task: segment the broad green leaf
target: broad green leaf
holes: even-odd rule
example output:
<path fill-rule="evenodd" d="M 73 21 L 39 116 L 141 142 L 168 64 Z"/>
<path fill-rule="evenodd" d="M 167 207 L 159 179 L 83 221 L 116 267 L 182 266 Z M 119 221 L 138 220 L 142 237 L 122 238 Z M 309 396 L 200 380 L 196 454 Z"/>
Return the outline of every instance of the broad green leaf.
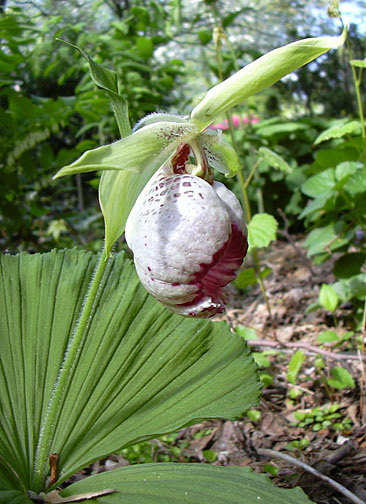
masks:
<path fill-rule="evenodd" d="M 136 43 L 136 47 L 137 49 L 144 58 L 149 58 L 152 56 L 154 48 L 151 38 L 143 37 L 138 37 Z"/>
<path fill-rule="evenodd" d="M 316 212 L 319 212 L 320 210 L 324 210 L 328 203 L 332 198 L 333 201 L 333 197 L 334 193 L 331 191 L 327 192 L 329 193 L 325 193 L 315 199 L 305 206 L 305 207 L 301 213 L 300 212 L 299 218 L 303 218 Z"/>
<path fill-rule="evenodd" d="M 362 169 L 363 168 L 363 164 L 359 162 L 350 161 L 346 161 L 337 165 L 335 171 L 336 180 L 339 182 L 343 181 L 344 179 L 348 179 L 349 176 L 357 172 L 358 169 Z"/>
<path fill-rule="evenodd" d="M 264 213 L 262 214 L 256 214 L 248 225 L 248 240 L 250 247 L 255 247 L 260 248 L 267 247 L 270 243 L 276 239 L 276 232 L 278 225 L 278 223 L 274 217 L 268 214 Z"/>
<path fill-rule="evenodd" d="M 255 473 L 250 468 L 234 467 L 223 467 L 199 464 L 169 464 L 161 463 L 130 466 L 115 470 L 102 473 L 80 481 L 68 487 L 60 493 L 64 497 L 88 491 L 97 491 L 106 488 L 116 488 L 116 493 L 94 500 L 95 504 L 159 504 L 163 502 L 171 504 L 252 504 L 258 502 L 276 504 L 310 504 L 311 502 L 301 489 L 283 490 L 276 487 L 265 475 Z"/>
<path fill-rule="evenodd" d="M 358 170 L 350 176 L 343 186 L 345 191 L 346 191 L 352 195 L 360 194 L 366 192 L 366 168 L 364 167 Z"/>
<path fill-rule="evenodd" d="M 258 150 L 260 156 L 267 164 L 273 168 L 278 169 L 286 173 L 291 173 L 292 169 L 284 159 L 275 152 L 270 149 L 266 147 L 260 147 Z"/>
<path fill-rule="evenodd" d="M 295 352 L 292 356 L 289 364 L 287 376 L 289 383 L 293 384 L 294 386 L 296 383 L 297 377 L 303 363 L 305 359 L 305 355 L 303 351 L 299 350 L 300 351 Z"/>
<path fill-rule="evenodd" d="M 259 135 L 263 137 L 272 137 L 276 135 L 288 135 L 297 131 L 301 131 L 306 130 L 308 126 L 304 124 L 297 122 L 289 122 L 281 123 L 275 122 L 275 124 L 268 124 L 265 122 L 264 126 L 262 121 L 260 121 L 256 130 Z"/>
<path fill-rule="evenodd" d="M 355 59 L 350 61 L 350 64 L 353 66 L 361 68 L 366 68 L 366 60 L 359 60 Z"/>
<path fill-rule="evenodd" d="M 335 177 L 335 171 L 332 167 L 324 171 L 311 177 L 302 184 L 301 189 L 303 193 L 310 197 L 315 198 L 324 194 L 328 195 L 330 190 L 333 189 L 336 182 Z"/>
<path fill-rule="evenodd" d="M 331 369 L 331 378 L 327 379 L 328 384 L 337 389 L 342 390 L 347 387 L 355 388 L 355 383 L 353 378 L 351 374 L 343 367 L 338 366 Z"/>
<path fill-rule="evenodd" d="M 324 131 L 318 136 L 314 142 L 314 145 L 318 145 L 319 143 L 335 138 L 340 138 L 346 135 L 349 135 L 357 133 L 358 135 L 361 131 L 361 124 L 357 121 L 352 121 L 345 124 L 336 125 Z"/>
<path fill-rule="evenodd" d="M 337 334 L 333 331 L 329 330 L 328 331 L 324 331 L 318 335 L 317 340 L 317 342 L 322 343 L 328 343 L 335 342 L 339 342 L 339 338 Z"/>
<path fill-rule="evenodd" d="M 34 500 L 33 502 L 25 493 L 21 492 L 18 490 L 3 490 L 1 486 L 0 485 L 0 504 L 34 504 Z M 1 481 L 0 484 L 1 485 Z"/>
<path fill-rule="evenodd" d="M 343 45 L 346 38 L 346 30 L 338 37 L 328 37 L 304 39 L 271 51 L 243 68 L 228 79 L 209 90 L 202 101 L 193 109 L 191 117 L 197 124 L 201 132 L 218 116 L 243 101 L 250 96 L 272 85 L 286 75 L 316 58 L 331 49 Z"/>
<path fill-rule="evenodd" d="M 348 243 L 348 235 L 344 238 L 340 237 L 338 233 L 336 233 L 335 228 L 333 223 L 331 223 L 326 226 L 317 228 L 311 231 L 308 235 L 304 243 L 305 246 L 308 250 L 307 254 L 310 258 L 310 256 L 319 254 L 326 253 L 330 254 L 332 251 L 337 249 Z"/>
<path fill-rule="evenodd" d="M 182 318 L 171 313 L 148 295 L 138 280 L 132 263 L 122 254 L 118 254 L 108 263 L 88 325 L 62 397 L 46 453 L 59 453 L 59 460 L 56 486 L 83 467 L 96 460 L 130 445 L 172 431 L 205 418 L 237 418 L 258 401 L 259 389 L 255 364 L 243 339 L 230 331 L 226 323 Z M 0 412 L 0 477 L 11 480 L 13 489 L 42 491 L 42 487 L 32 485 L 34 464 L 44 467 L 43 480 L 48 472 L 48 460 L 37 460 L 39 444 L 43 437 L 43 426 L 66 349 L 81 308 L 97 258 L 91 253 L 73 250 L 31 255 L 2 256 L 0 260 L 0 332 L 1 336 L 0 385 L 2 408 Z"/>
<path fill-rule="evenodd" d="M 258 339 L 258 336 L 255 330 L 249 327 L 241 325 L 237 325 L 235 329 L 235 332 L 246 340 L 251 340 Z"/>
<path fill-rule="evenodd" d="M 258 280 L 257 279 L 256 273 L 254 267 L 249 267 L 251 268 L 247 268 L 240 272 L 234 282 L 237 288 L 242 289 L 256 284 Z"/>
<path fill-rule="evenodd" d="M 181 143 L 188 140 L 196 135 L 196 129 L 193 125 L 186 123 L 158 122 L 146 126 L 138 130 L 134 133 L 112 144 L 100 147 L 86 152 L 76 161 L 70 165 L 64 167 L 56 174 L 54 178 L 58 178 L 66 175 L 101 170 L 109 170 L 132 171 L 140 173 L 145 169 L 152 164 L 157 167 L 165 161 Z"/>
<path fill-rule="evenodd" d="M 331 312 L 334 312 L 338 304 L 338 297 L 336 292 L 331 285 L 323 284 L 321 287 L 319 294 L 319 301 L 322 306 L 327 310 Z"/>

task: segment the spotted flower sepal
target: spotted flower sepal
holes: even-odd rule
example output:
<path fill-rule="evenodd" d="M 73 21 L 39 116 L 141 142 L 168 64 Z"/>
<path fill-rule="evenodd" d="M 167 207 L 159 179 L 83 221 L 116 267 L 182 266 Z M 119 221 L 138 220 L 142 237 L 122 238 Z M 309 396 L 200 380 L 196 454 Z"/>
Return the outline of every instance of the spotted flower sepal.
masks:
<path fill-rule="evenodd" d="M 127 243 L 133 252 L 137 274 L 148 292 L 169 309 L 180 315 L 205 318 L 224 311 L 229 295 L 224 287 L 236 277 L 235 272 L 241 265 L 247 251 L 247 238 L 244 232 L 242 209 L 235 195 L 221 183 L 213 180 L 212 171 L 203 154 L 204 167 L 190 162 L 191 145 L 183 144 L 177 150 L 171 160 L 163 164 L 148 182 L 138 198 L 127 220 L 125 234 Z M 197 163 L 197 145 L 193 147 Z"/>

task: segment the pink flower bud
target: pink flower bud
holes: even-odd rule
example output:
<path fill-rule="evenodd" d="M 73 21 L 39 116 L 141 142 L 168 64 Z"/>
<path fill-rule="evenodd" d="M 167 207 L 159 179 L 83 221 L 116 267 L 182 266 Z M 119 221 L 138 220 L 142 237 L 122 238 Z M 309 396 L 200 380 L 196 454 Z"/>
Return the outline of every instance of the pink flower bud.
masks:
<path fill-rule="evenodd" d="M 126 226 L 126 240 L 133 253 L 138 276 L 148 292 L 168 308 L 181 315 L 196 317 L 210 317 L 224 310 L 228 297 L 225 286 L 235 278 L 235 272 L 241 265 L 247 250 L 247 239 L 243 232 L 242 209 L 235 195 L 222 184 L 214 181 L 212 184 L 204 179 L 189 173 L 193 165 L 186 164 L 190 148 L 186 145 L 180 148 L 172 161 L 162 166 L 149 181 L 139 196 L 129 216 Z"/>

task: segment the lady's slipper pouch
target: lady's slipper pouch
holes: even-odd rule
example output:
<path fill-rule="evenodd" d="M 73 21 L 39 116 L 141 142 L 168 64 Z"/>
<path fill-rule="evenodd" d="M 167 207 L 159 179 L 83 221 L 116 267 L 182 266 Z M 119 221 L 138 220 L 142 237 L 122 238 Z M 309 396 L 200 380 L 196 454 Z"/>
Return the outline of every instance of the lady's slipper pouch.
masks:
<path fill-rule="evenodd" d="M 243 229 L 243 218 L 241 206 L 234 194 L 222 184 L 213 180 L 211 169 L 206 166 L 206 170 L 200 172 L 195 165 L 189 163 L 190 146 L 182 144 L 173 156 L 154 174 L 140 194 L 127 220 L 125 234 L 127 243 L 134 254 L 134 259 L 138 276 L 148 292 L 168 308 L 181 315 L 196 317 L 209 317 L 224 311 L 228 296 L 225 286 L 235 278 L 235 272 L 241 265 L 247 251 L 247 239 Z M 198 171 L 200 176 L 194 175 Z"/>

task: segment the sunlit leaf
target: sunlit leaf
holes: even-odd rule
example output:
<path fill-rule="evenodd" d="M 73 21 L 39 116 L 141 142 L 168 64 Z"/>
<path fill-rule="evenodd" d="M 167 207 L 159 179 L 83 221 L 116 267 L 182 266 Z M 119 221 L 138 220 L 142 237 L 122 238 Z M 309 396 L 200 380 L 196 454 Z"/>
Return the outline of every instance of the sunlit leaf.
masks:
<path fill-rule="evenodd" d="M 248 239 L 250 247 L 255 247 L 260 248 L 267 247 L 270 243 L 276 239 L 276 232 L 278 225 L 278 223 L 275 218 L 271 215 L 263 213 L 264 214 L 256 214 L 248 225 Z"/>
<path fill-rule="evenodd" d="M 355 59 L 350 61 L 350 64 L 353 66 L 361 68 L 366 68 L 366 60 L 361 60 Z"/>
<path fill-rule="evenodd" d="M 327 379 L 328 384 L 337 389 L 342 390 L 347 387 L 355 388 L 355 383 L 353 378 L 351 374 L 343 367 L 338 366 L 331 369 L 331 378 Z"/>
<path fill-rule="evenodd" d="M 290 360 L 290 361 L 288 369 L 287 376 L 289 383 L 294 384 L 295 386 L 297 378 L 297 377 L 300 370 L 305 359 L 305 355 L 303 351 L 299 350 L 293 354 Z"/>
<path fill-rule="evenodd" d="M 349 135 L 361 132 L 361 124 L 357 121 L 351 121 L 344 124 L 335 125 L 321 133 L 314 142 L 314 146 L 322 142 L 335 138 L 340 138 L 346 135 Z"/>
<path fill-rule="evenodd" d="M 336 182 L 335 175 L 335 170 L 332 168 L 330 168 L 309 178 L 302 184 L 301 189 L 303 193 L 310 197 L 315 198 L 324 194 L 328 195 L 330 190 L 334 188 Z"/>
<path fill-rule="evenodd" d="M 319 297 L 319 301 L 322 306 L 327 310 L 331 312 L 334 312 L 338 304 L 338 297 L 336 292 L 331 285 L 325 284 L 323 284 L 320 290 Z"/>

